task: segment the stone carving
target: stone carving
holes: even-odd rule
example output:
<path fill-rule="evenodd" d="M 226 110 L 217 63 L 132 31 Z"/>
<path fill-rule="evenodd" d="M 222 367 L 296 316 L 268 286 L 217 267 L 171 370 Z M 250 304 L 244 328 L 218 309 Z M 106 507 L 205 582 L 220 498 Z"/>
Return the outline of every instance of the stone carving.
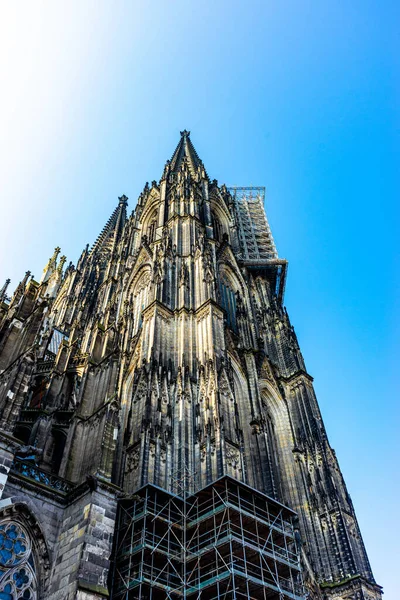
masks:
<path fill-rule="evenodd" d="M 27 533 L 20 524 L 12 521 L 0 521 L 0 593 L 2 598 L 36 600 L 36 578 L 33 570 L 28 560 L 32 550 L 30 540 Z"/>
<path fill-rule="evenodd" d="M 183 259 L 181 265 L 181 266 L 179 274 L 179 281 L 180 285 L 188 286 L 189 284 L 189 271 L 186 263 Z"/>
<path fill-rule="evenodd" d="M 241 471 L 241 457 L 240 450 L 231 446 L 227 445 L 226 446 L 226 450 L 225 454 L 226 464 L 230 466 L 234 470 Z"/>
<path fill-rule="evenodd" d="M 130 473 L 137 470 L 140 460 L 140 447 L 132 449 L 128 454 L 127 453 L 125 472 L 126 470 L 126 473 Z"/>

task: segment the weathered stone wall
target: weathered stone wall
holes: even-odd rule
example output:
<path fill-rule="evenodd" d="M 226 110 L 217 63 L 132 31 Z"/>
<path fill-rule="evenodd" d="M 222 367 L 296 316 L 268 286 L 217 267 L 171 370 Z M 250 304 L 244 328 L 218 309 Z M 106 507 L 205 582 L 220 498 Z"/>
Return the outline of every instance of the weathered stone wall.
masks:
<path fill-rule="evenodd" d="M 107 582 L 116 512 L 115 487 L 94 478 L 88 483 L 73 492 L 75 498 L 62 497 L 55 492 L 52 499 L 50 492 L 11 473 L 8 479 L 0 505 L 0 511 L 15 507 L 14 512 L 18 517 L 19 507 L 26 506 L 43 534 L 43 543 L 47 547 L 49 555 L 49 564 L 47 570 L 43 570 L 38 557 L 38 562 L 39 599 L 59 600 L 88 599 L 95 600 L 99 598 L 103 599 L 108 597 Z"/>
<path fill-rule="evenodd" d="M 64 510 L 60 524 L 55 554 L 51 585 L 49 591 L 49 600 L 74 599 L 79 589 L 84 590 L 76 597 L 83 598 L 104 598 L 108 596 L 107 587 L 107 580 L 116 512 L 116 506 L 115 495 L 104 486 L 99 485 L 96 490 L 88 490 Z"/>

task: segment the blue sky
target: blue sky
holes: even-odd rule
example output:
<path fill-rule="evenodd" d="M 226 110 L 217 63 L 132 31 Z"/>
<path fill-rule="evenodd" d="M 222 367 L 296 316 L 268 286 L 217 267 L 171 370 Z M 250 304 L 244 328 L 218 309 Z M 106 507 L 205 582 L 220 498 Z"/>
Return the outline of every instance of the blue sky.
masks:
<path fill-rule="evenodd" d="M 56 244 L 75 262 L 86 242 L 93 242 L 123 192 L 129 197 L 131 209 L 146 180 L 158 179 L 184 128 L 191 130 L 191 138 L 211 177 L 228 184 L 266 186 L 268 216 L 280 255 L 289 260 L 286 303 L 315 386 L 332 445 L 336 449 L 356 510 L 377 581 L 385 587 L 385 600 L 395 600 L 399 559 L 399 400 L 395 370 L 399 357 L 399 320 L 396 302 L 399 292 L 399 176 L 399 20 L 399 3 L 382 1 L 236 1 L 114 2 L 84 0 L 77 2 L 40 2 L 3 5 L 0 23 L 0 132 L 0 201 L 1 205 L 0 282 L 10 276 L 14 287 L 28 268 L 37 278 Z"/>

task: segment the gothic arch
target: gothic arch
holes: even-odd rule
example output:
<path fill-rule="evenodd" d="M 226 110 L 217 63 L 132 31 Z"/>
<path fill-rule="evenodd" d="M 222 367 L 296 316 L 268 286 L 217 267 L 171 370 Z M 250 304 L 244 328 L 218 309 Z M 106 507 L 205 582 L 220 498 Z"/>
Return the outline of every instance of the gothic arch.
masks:
<path fill-rule="evenodd" d="M 246 294 L 246 284 L 244 279 L 237 266 L 230 260 L 229 261 L 229 257 L 225 256 L 218 261 L 218 274 L 220 279 L 224 277 L 227 281 L 231 281 L 237 291 L 239 291 L 244 297 Z"/>
<path fill-rule="evenodd" d="M 244 287 L 236 271 L 228 263 L 219 263 L 219 275 L 218 279 L 219 283 L 219 293 L 220 303 L 226 312 L 226 322 L 228 326 L 235 331 L 237 331 L 236 309 L 237 295 L 238 293 L 242 298 L 244 295 Z"/>
<path fill-rule="evenodd" d="M 31 509 L 25 501 L 21 501 L 17 498 L 10 498 L 8 504 L 0 510 L 0 591 L 6 599 L 8 593 L 11 600 L 37 600 L 45 596 L 50 572 L 50 556 L 46 540 L 41 527 L 34 514 L 34 508 Z"/>
<path fill-rule="evenodd" d="M 130 287 L 130 293 L 134 295 L 142 288 L 143 284 L 149 285 L 150 281 L 151 273 L 151 269 L 150 264 L 143 264 L 140 268 L 135 274 L 132 283 Z M 148 276 L 148 281 L 147 279 Z"/>
<path fill-rule="evenodd" d="M 215 213 L 223 225 L 226 229 L 227 234 L 232 223 L 232 219 L 229 211 L 222 196 L 219 192 L 211 191 L 210 196 L 210 203 L 212 212 Z"/>
<path fill-rule="evenodd" d="M 293 452 L 294 442 L 288 409 L 285 401 L 282 397 L 268 380 L 261 379 L 259 383 L 263 414 L 267 435 L 273 435 L 275 447 L 275 455 L 277 468 L 276 475 L 279 479 L 277 487 L 277 491 L 280 501 L 289 503 L 293 507 L 294 494 L 292 488 L 295 483 L 291 474 L 293 468 L 294 462 Z"/>
<path fill-rule="evenodd" d="M 142 312 L 149 304 L 149 289 L 151 278 L 151 270 L 150 265 L 142 265 L 134 277 L 128 293 L 128 299 L 132 304 L 131 309 L 132 313 L 131 314 L 133 321 L 133 326 L 132 335 L 135 335 L 139 330 L 141 326 Z"/>
<path fill-rule="evenodd" d="M 62 306 L 63 304 L 66 299 L 67 295 L 67 290 L 63 291 L 61 289 L 61 294 L 59 295 L 57 295 L 56 299 L 53 305 L 53 310 L 57 309 L 58 311 Z"/>
<path fill-rule="evenodd" d="M 150 192 L 140 219 L 142 234 L 148 235 L 147 230 L 152 221 L 154 216 L 158 216 L 158 207 L 160 199 L 159 194 L 153 187 Z"/>
<path fill-rule="evenodd" d="M 251 419 L 250 403 L 249 396 L 247 378 L 240 363 L 233 354 L 228 353 L 232 370 L 233 388 L 234 398 L 238 415 L 238 424 L 244 436 L 244 444 L 241 449 L 244 468 L 243 469 L 243 481 L 253 486 L 253 484 L 251 473 L 251 465 L 248 465 L 246 447 L 246 435 Z"/>
<path fill-rule="evenodd" d="M 121 399 L 120 422 L 121 431 L 126 431 L 129 425 L 128 424 L 130 418 L 133 396 L 134 383 L 138 370 L 138 364 L 141 353 L 140 341 L 139 346 L 135 349 L 133 357 L 132 357 L 121 387 Z M 119 451 L 120 453 L 124 451 L 126 441 L 121 438 Z M 121 478 L 122 473 L 118 474 Z"/>
<path fill-rule="evenodd" d="M 150 260 L 146 252 L 146 254 L 142 259 L 140 263 L 130 276 L 128 281 L 126 285 L 127 292 L 126 294 L 128 298 L 133 294 L 138 285 L 138 282 L 143 275 L 143 274 L 147 272 L 151 275 L 152 267 Z"/>
<path fill-rule="evenodd" d="M 231 221 L 230 217 L 217 202 L 212 200 L 211 203 L 211 208 L 213 220 L 214 234 L 214 238 L 221 244 L 225 235 L 229 236 L 227 237 L 229 242 L 230 234 Z"/>
<path fill-rule="evenodd" d="M 143 223 L 142 228 L 143 233 L 147 236 L 147 240 L 150 245 L 155 239 L 155 235 L 158 222 L 158 208 L 154 208 L 149 214 L 146 218 Z"/>

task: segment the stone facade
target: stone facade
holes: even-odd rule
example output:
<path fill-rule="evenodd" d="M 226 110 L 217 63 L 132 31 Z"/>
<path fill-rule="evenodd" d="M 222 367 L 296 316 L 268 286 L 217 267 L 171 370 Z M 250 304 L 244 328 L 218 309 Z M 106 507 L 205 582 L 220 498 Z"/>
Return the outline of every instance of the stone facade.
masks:
<path fill-rule="evenodd" d="M 76 266 L 58 258 L 60 249 L 56 248 L 37 283 L 27 272 L 11 298 L 7 298 L 7 282 L 0 292 L 0 491 L 0 524 L 16 523 L 30 541 L 31 559 L 16 556 L 12 567 L 22 570 L 32 598 L 95 600 L 108 597 L 108 576 L 118 498 L 150 483 L 173 492 L 174 482 L 189 472 L 192 492 L 227 474 L 281 501 L 296 511 L 304 575 L 310 599 L 378 600 L 382 592 L 374 580 L 351 502 L 334 451 L 330 447 L 309 374 L 283 302 L 287 262 L 278 257 L 263 208 L 261 189 L 228 189 L 209 177 L 192 144 L 189 133 L 185 130 L 171 159 L 167 162 L 160 181 L 146 185 L 131 216 L 127 215 L 127 198 L 123 196 L 92 248 L 85 247 Z M 0 554 L 0 592 L 8 572 Z"/>

